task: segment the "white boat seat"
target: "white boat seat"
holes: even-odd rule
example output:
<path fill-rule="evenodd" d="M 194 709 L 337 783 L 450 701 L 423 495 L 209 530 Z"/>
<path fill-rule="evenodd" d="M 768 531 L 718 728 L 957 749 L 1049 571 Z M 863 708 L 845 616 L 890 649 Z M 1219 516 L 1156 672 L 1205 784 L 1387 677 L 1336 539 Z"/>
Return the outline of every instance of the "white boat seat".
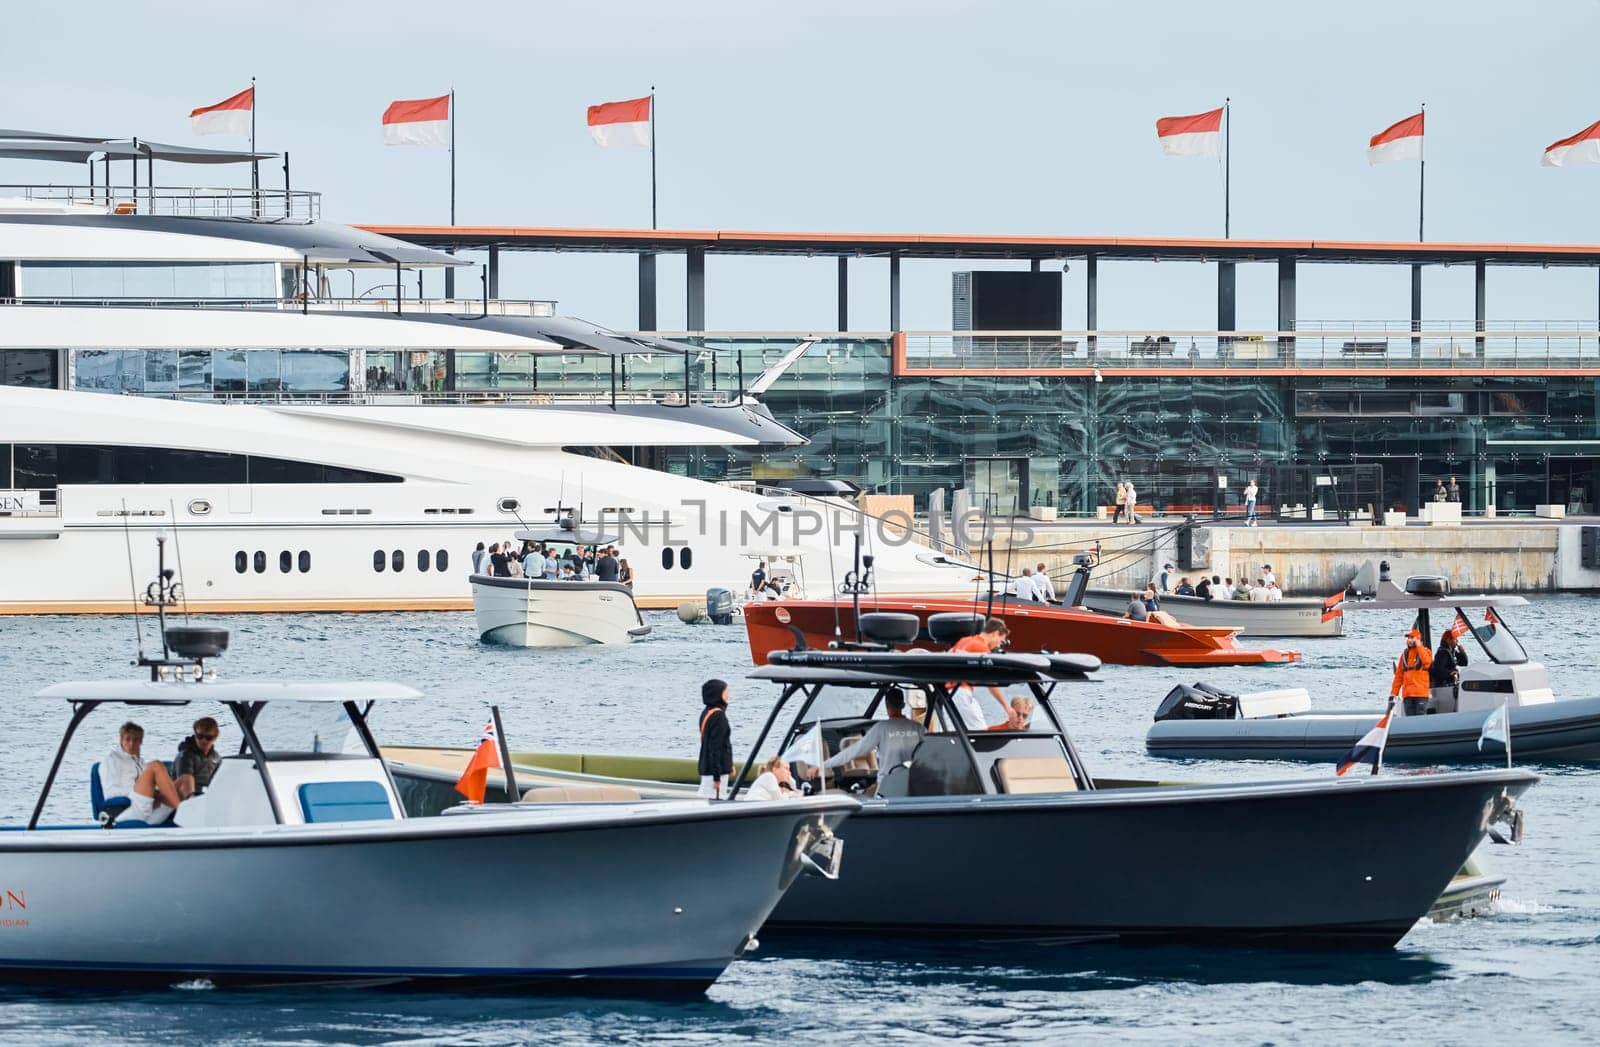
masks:
<path fill-rule="evenodd" d="M 837 770 L 847 772 L 851 771 L 870 772 L 876 773 L 878 767 L 878 763 L 876 751 L 871 751 L 853 759 Z M 861 741 L 864 736 L 863 732 L 842 737 L 840 741 L 840 752 Z"/>
<path fill-rule="evenodd" d="M 523 802 L 539 803 L 633 802 L 641 800 L 641 794 L 637 789 L 627 786 L 603 784 L 589 785 L 558 785 L 533 787 L 524 791 L 521 798 Z"/>
<path fill-rule="evenodd" d="M 1239 716 L 1246 719 L 1279 717 L 1307 713 L 1311 711 L 1311 701 L 1308 691 L 1303 688 L 1292 688 L 1238 695 Z"/>
<path fill-rule="evenodd" d="M 1070 764 L 1065 758 L 1057 756 L 1039 757 L 1014 757 L 997 759 L 994 764 L 994 773 L 997 783 L 1007 795 L 1076 791 L 1078 786 Z"/>

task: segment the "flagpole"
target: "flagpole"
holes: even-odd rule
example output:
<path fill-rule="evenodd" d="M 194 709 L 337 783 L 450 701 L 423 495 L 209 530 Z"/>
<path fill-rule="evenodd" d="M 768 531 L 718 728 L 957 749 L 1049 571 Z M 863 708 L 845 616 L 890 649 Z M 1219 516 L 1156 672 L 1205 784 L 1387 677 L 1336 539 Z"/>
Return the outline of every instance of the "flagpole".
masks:
<path fill-rule="evenodd" d="M 1225 214 L 1224 231 L 1225 239 L 1231 238 L 1231 212 L 1231 98 L 1225 97 L 1224 117 L 1225 169 L 1224 187 L 1225 191 Z"/>
<path fill-rule="evenodd" d="M 256 89 L 257 77 L 251 76 L 251 116 L 250 151 L 253 155 L 257 150 L 256 137 L 256 113 L 257 93 Z M 259 215 L 259 160 L 253 158 L 251 162 L 252 166 L 252 190 L 253 210 Z"/>
<path fill-rule="evenodd" d="M 652 230 L 657 229 L 657 192 L 656 169 L 656 105 L 655 86 L 651 84 L 650 125 L 651 139 L 650 143 L 651 159 L 651 186 Z"/>
<path fill-rule="evenodd" d="M 449 130 L 450 134 L 449 155 L 449 176 L 450 184 L 449 223 L 453 228 L 456 223 L 456 163 L 455 130 L 456 100 L 453 85 L 449 93 Z M 444 274 L 444 298 L 453 300 L 455 291 L 455 273 L 453 267 L 447 267 Z"/>
<path fill-rule="evenodd" d="M 1423 140 L 1421 147 L 1422 151 L 1419 157 L 1419 213 L 1418 236 L 1419 242 L 1424 241 L 1425 164 L 1425 102 L 1420 107 L 1424 118 L 1424 133 L 1420 136 Z"/>
<path fill-rule="evenodd" d="M 1506 762 L 1508 770 L 1512 768 L 1512 749 L 1511 740 L 1512 730 L 1509 717 L 1509 695 L 1503 700 L 1503 715 L 1505 734 L 1504 746 L 1506 755 Z"/>

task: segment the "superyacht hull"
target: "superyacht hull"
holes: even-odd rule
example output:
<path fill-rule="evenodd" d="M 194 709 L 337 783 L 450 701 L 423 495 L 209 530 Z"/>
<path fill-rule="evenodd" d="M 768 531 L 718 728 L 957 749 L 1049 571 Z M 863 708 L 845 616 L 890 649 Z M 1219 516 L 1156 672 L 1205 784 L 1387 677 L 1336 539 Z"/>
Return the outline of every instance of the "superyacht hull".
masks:
<path fill-rule="evenodd" d="M 835 826 L 856 805 L 844 798 L 786 806 L 712 807 L 698 802 L 495 812 L 407 821 L 244 830 L 13 831 L 0 833 L 0 861 L 6 869 L 5 911 L 0 914 L 0 980 L 63 980 L 117 984 L 205 979 L 215 982 L 346 980 L 450 985 L 579 985 L 607 990 L 702 991 L 745 947 L 799 870 L 796 842 L 819 825 Z M 474 871 L 558 869 L 534 890 L 488 891 Z"/>

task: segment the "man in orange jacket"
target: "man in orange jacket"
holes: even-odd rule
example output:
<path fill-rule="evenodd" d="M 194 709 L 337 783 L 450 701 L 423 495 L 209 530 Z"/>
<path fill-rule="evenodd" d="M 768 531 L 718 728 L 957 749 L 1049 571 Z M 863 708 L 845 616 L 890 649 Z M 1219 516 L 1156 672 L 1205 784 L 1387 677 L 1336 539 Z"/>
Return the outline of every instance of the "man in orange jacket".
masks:
<path fill-rule="evenodd" d="M 1432 663 L 1432 654 L 1422 642 L 1419 631 L 1413 629 L 1407 633 L 1406 646 L 1397 663 L 1390 695 L 1391 701 L 1398 696 L 1404 700 L 1403 715 L 1410 716 L 1425 714 L 1431 686 L 1429 671 Z"/>

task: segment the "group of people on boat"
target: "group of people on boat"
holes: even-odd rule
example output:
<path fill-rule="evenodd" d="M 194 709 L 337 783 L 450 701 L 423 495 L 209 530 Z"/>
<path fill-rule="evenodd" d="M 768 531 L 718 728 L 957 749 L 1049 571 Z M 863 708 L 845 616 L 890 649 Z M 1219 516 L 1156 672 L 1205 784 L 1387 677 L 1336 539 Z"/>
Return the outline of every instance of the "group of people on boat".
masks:
<path fill-rule="evenodd" d="M 770 758 L 742 794 L 741 799 L 766 800 L 790 798 L 812 792 L 827 771 L 840 769 L 870 754 L 875 755 L 878 783 L 894 767 L 908 765 L 914 752 L 930 728 L 938 729 L 932 709 L 911 707 L 905 692 L 893 687 L 885 695 L 886 718 L 875 721 L 858 739 L 815 764 L 801 764 L 802 781 L 797 782 L 789 761 L 783 754 Z M 727 715 L 730 690 L 725 680 L 711 679 L 702 684 L 702 709 L 699 720 L 699 796 L 720 800 L 729 796 L 734 769 L 731 730 Z M 1001 710 L 997 718 L 975 694 L 972 684 L 955 684 L 952 703 L 965 731 L 1028 730 L 1036 710 L 1033 698 L 1024 695 L 1008 699 L 1000 687 L 986 688 Z M 960 639 L 950 648 L 953 653 L 988 654 L 1001 650 L 1009 640 L 1009 628 L 1000 618 L 986 618 L 977 633 Z"/>
<path fill-rule="evenodd" d="M 1200 577 L 1197 583 L 1182 575 L 1174 588 L 1168 589 L 1169 578 L 1174 569 L 1172 563 L 1165 563 L 1158 577 L 1160 593 L 1181 596 L 1191 596 L 1210 601 L 1221 599 L 1257 602 L 1280 602 L 1284 595 L 1276 580 L 1271 564 L 1263 564 L 1259 575 L 1253 585 L 1246 576 L 1238 579 L 1216 575 Z M 1159 610 L 1159 597 L 1153 585 L 1148 587 L 1143 599 L 1148 611 Z"/>
<path fill-rule="evenodd" d="M 519 546 L 509 540 L 488 545 L 480 541 L 472 553 L 473 573 L 499 577 L 541 578 L 548 580 L 616 582 L 632 588 L 634 573 L 626 558 L 618 558 L 616 546 L 559 545 L 554 543 L 523 541 Z"/>
<path fill-rule="evenodd" d="M 124 811 L 112 816 L 153 825 L 164 824 L 171 820 L 181 803 L 203 792 L 210 784 L 222 761 L 215 745 L 220 732 L 218 722 L 209 716 L 194 721 L 191 734 L 180 743 L 170 768 L 166 762 L 145 760 L 142 755 L 144 727 L 129 720 L 120 727 L 118 747 L 101 760 L 96 771 L 102 795 L 107 799 L 126 798 L 130 803 Z"/>

